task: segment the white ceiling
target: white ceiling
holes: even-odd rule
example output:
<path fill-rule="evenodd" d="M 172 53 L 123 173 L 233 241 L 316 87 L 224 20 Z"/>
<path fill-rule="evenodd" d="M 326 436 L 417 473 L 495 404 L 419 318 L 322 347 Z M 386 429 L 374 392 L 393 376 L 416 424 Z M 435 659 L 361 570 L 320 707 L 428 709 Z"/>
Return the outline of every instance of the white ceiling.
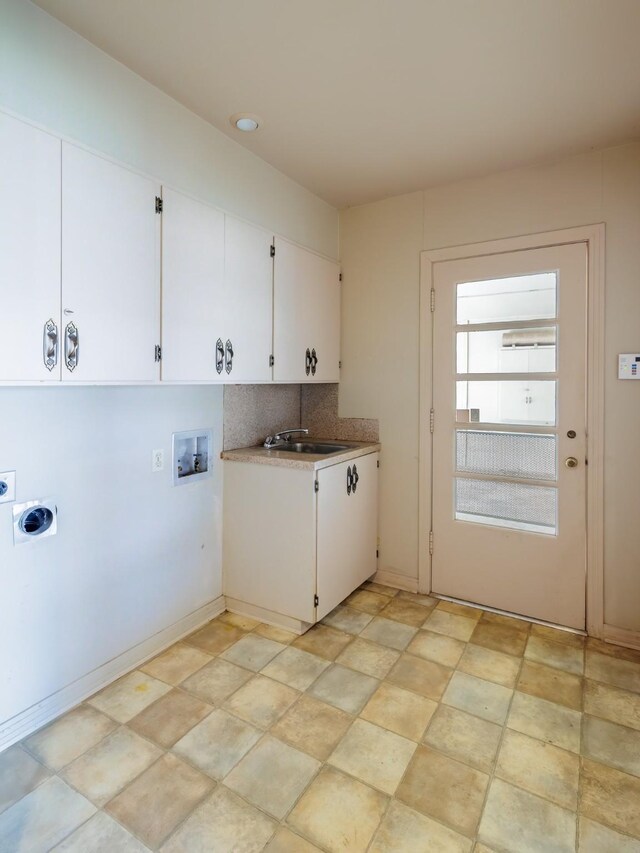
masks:
<path fill-rule="evenodd" d="M 274 166 L 331 203 L 341 207 L 640 137 L 640 0 L 37 0 L 38 5 Z M 228 116 L 243 111 L 259 114 L 264 123 L 255 134 L 244 134 L 230 127 Z"/>

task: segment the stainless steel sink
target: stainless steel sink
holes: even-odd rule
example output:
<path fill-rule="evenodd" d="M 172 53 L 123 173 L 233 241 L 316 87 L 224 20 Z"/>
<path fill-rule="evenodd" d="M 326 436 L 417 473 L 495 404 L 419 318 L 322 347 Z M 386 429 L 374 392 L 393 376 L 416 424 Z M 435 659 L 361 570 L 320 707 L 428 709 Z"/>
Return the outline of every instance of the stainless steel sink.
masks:
<path fill-rule="evenodd" d="M 331 444 L 309 441 L 302 442 L 288 442 L 281 445 L 273 446 L 273 450 L 304 454 L 319 454 L 323 455 L 346 451 L 352 449 L 350 445 L 338 444 Z"/>

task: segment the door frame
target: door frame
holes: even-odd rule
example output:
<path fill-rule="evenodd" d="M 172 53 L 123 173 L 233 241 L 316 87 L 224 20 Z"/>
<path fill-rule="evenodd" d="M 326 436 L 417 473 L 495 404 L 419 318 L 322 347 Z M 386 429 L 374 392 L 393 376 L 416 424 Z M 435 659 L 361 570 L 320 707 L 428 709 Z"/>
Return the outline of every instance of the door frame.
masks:
<path fill-rule="evenodd" d="M 419 506 L 419 565 L 418 588 L 421 593 L 430 593 L 431 586 L 430 532 L 432 528 L 432 437 L 430 429 L 430 416 L 432 397 L 432 371 L 433 321 L 431 309 L 431 292 L 433 285 L 434 263 L 576 243 L 587 243 L 587 385 L 586 389 L 587 409 L 586 424 L 587 432 L 586 573 L 586 625 L 588 635 L 603 638 L 604 628 L 604 294 L 605 272 L 605 223 L 588 225 L 420 252 L 420 379 Z"/>

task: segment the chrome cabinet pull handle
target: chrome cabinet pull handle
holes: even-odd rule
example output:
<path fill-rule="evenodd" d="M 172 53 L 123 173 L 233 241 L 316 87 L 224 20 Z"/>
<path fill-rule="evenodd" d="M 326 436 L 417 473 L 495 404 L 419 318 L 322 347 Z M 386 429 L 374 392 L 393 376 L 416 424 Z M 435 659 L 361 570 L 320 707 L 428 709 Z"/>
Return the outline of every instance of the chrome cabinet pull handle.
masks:
<path fill-rule="evenodd" d="M 220 374 L 222 373 L 224 366 L 224 361 L 225 353 L 224 346 L 222 341 L 219 337 L 216 343 L 216 357 L 215 364 L 217 373 Z"/>
<path fill-rule="evenodd" d="M 318 361 L 315 348 L 311 350 L 311 372 L 314 377 L 316 373 L 316 369 Z"/>
<path fill-rule="evenodd" d="M 66 325 L 65 334 L 65 361 L 68 371 L 73 372 L 78 365 L 79 359 L 79 334 L 77 326 L 72 322 Z"/>
<path fill-rule="evenodd" d="M 50 371 L 57 365 L 58 359 L 58 327 L 52 318 L 44 324 L 43 345 L 43 359 L 45 367 Z"/>
<path fill-rule="evenodd" d="M 351 495 L 352 488 L 353 484 L 353 479 L 352 470 L 351 466 L 348 466 L 347 471 L 347 495 Z"/>
<path fill-rule="evenodd" d="M 231 373 L 233 366 L 233 362 L 234 352 L 231 341 L 227 339 L 225 347 L 225 367 L 227 374 Z"/>
<path fill-rule="evenodd" d="M 357 471 L 357 467 L 354 463 L 352 477 L 352 490 L 354 494 L 355 494 L 358 482 L 359 482 L 359 475 Z"/>
<path fill-rule="evenodd" d="M 307 376 L 310 374 L 311 368 L 311 353 L 309 349 L 309 348 L 306 349 L 305 362 L 305 372 Z"/>

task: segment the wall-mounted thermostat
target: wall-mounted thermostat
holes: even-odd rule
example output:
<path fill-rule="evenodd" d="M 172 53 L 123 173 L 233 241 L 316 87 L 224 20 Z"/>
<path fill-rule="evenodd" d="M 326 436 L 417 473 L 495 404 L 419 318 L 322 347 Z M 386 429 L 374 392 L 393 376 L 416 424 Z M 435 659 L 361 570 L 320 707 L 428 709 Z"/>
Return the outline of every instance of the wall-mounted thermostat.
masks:
<path fill-rule="evenodd" d="M 203 429 L 176 433 L 173 434 L 172 449 L 172 461 L 173 481 L 174 485 L 197 481 L 211 476 L 212 430 Z"/>
<path fill-rule="evenodd" d="M 640 379 L 640 356 L 639 352 L 634 354 L 619 354 L 618 375 L 618 379 Z"/>

